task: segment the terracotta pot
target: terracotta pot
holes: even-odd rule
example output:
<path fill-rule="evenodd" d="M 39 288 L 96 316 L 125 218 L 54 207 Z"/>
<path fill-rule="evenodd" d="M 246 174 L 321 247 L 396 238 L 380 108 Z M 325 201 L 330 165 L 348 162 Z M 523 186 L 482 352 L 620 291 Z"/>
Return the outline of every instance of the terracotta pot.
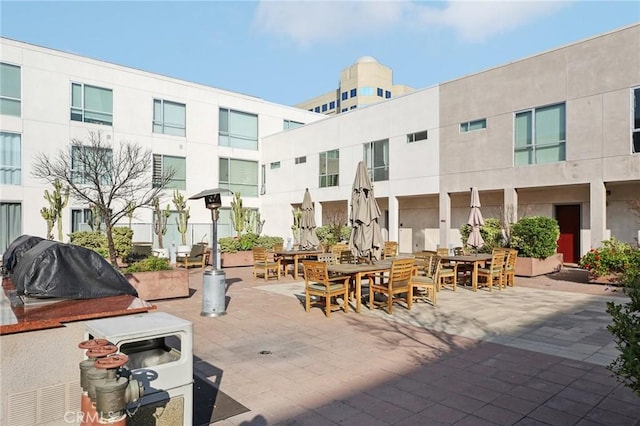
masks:
<path fill-rule="evenodd" d="M 544 259 L 540 259 L 525 257 L 517 257 L 516 260 L 515 275 L 520 276 L 531 277 L 555 272 L 559 272 L 562 268 L 563 262 L 563 257 L 562 253 L 557 253 Z"/>

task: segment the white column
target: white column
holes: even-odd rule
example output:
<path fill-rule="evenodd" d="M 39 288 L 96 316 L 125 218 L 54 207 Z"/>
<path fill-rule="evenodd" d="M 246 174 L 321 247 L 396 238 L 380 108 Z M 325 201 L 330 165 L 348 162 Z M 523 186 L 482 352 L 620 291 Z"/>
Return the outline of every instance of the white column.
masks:
<path fill-rule="evenodd" d="M 600 247 L 603 240 L 607 239 L 606 234 L 606 189 L 605 185 L 602 181 L 590 182 L 590 230 L 591 237 L 590 239 L 591 247 Z"/>
<path fill-rule="evenodd" d="M 389 196 L 388 199 L 389 223 L 388 225 L 389 241 L 394 241 L 399 242 L 399 203 L 397 197 L 393 196 Z"/>
<path fill-rule="evenodd" d="M 449 192 L 440 192 L 439 197 L 439 221 L 440 239 L 439 246 L 448 248 L 450 242 L 449 240 L 451 216 L 451 200 Z"/>
<path fill-rule="evenodd" d="M 317 228 L 323 225 L 323 214 L 322 216 L 323 210 L 322 203 L 318 202 L 314 202 L 314 216 Z"/>
<path fill-rule="evenodd" d="M 518 218 L 518 194 L 515 188 L 505 188 L 503 191 L 503 219 L 509 223 L 513 223 L 517 222 Z"/>

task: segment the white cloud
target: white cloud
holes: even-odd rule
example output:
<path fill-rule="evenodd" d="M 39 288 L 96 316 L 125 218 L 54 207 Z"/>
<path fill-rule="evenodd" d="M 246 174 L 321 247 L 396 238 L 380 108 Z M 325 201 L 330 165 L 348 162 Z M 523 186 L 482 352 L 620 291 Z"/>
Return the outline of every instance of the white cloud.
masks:
<path fill-rule="evenodd" d="M 261 0 L 257 7 L 254 21 L 254 25 L 258 31 L 288 40 L 303 47 L 343 40 L 355 37 L 389 32 L 401 27 L 419 31 L 432 27 L 440 27 L 454 31 L 461 40 L 472 42 L 479 42 L 501 33 L 507 32 L 537 19 L 544 15 L 553 13 L 570 3 L 566 1 L 472 1 L 423 2 L 403 0 L 379 1 L 320 1 L 306 0 L 284 1 Z"/>

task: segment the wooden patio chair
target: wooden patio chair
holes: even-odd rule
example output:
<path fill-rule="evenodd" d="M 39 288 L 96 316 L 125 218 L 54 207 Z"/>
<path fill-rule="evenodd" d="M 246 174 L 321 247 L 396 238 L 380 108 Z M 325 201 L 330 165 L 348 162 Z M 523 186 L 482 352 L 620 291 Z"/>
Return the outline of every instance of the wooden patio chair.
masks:
<path fill-rule="evenodd" d="M 411 292 L 409 293 L 413 302 L 422 299 L 434 305 L 436 304 L 436 280 L 437 266 L 435 254 L 427 253 L 416 253 L 415 255 L 414 274 L 411 279 Z"/>
<path fill-rule="evenodd" d="M 382 257 L 383 259 L 396 257 L 398 253 L 398 242 L 392 241 L 386 241 L 384 244 L 382 253 Z"/>
<path fill-rule="evenodd" d="M 196 244 L 191 247 L 190 252 L 184 256 L 180 256 L 176 257 L 176 267 L 183 267 L 187 269 L 193 267 L 198 267 L 202 268 L 206 267 L 207 262 L 209 255 L 210 248 L 206 247 L 201 244 Z"/>
<path fill-rule="evenodd" d="M 435 277 L 436 283 L 436 290 L 439 291 L 446 286 L 451 286 L 452 290 L 456 292 L 457 284 L 457 269 L 458 265 L 455 263 L 447 263 L 443 262 L 440 256 L 436 256 L 435 262 L 436 264 L 436 273 Z"/>
<path fill-rule="evenodd" d="M 504 272 L 504 276 L 503 278 L 505 286 L 511 286 L 511 287 L 515 286 L 515 269 L 518 252 L 518 249 L 509 249 L 508 251 L 507 258 L 505 262 Z"/>
<path fill-rule="evenodd" d="M 317 296 L 324 309 L 326 317 L 330 316 L 332 308 L 339 307 L 343 309 L 345 313 L 348 313 L 349 276 L 329 276 L 326 262 L 305 260 L 303 263 L 305 282 L 305 310 L 309 313 L 311 302 L 311 296 Z M 338 304 L 336 298 L 341 296 L 343 300 L 342 305 Z"/>
<path fill-rule="evenodd" d="M 368 275 L 369 281 L 369 309 L 373 309 L 374 304 L 381 305 L 386 305 L 388 314 L 392 314 L 393 306 L 394 302 L 404 299 L 409 310 L 411 307 L 413 298 L 410 295 L 412 290 L 411 285 L 411 281 L 414 270 L 414 264 L 415 260 L 412 258 L 397 259 L 392 261 L 390 272 L 388 274 L 374 274 Z M 386 296 L 386 302 L 375 303 L 375 295 L 377 292 Z M 404 298 L 397 296 L 404 294 Z"/>
<path fill-rule="evenodd" d="M 491 263 L 484 268 L 479 268 L 477 273 L 478 275 L 478 284 L 480 284 L 480 279 L 482 278 L 485 284 L 489 287 L 489 291 L 491 291 L 495 283 L 500 291 L 504 286 L 504 264 L 507 253 L 504 249 L 493 249 Z"/>
<path fill-rule="evenodd" d="M 256 280 L 258 273 L 263 273 L 265 281 L 274 276 L 279 280 L 281 272 L 281 261 L 270 256 L 266 249 L 262 247 L 255 247 L 252 249 L 253 259 L 253 276 Z"/>

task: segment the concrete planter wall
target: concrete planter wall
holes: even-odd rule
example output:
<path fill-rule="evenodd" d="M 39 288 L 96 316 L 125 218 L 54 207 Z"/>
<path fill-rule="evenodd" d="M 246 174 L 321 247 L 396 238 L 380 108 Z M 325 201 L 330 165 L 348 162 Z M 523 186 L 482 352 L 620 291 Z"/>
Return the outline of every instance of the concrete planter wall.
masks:
<path fill-rule="evenodd" d="M 530 277 L 547 274 L 560 271 L 562 269 L 563 261 L 563 257 L 562 253 L 557 253 L 544 259 L 540 259 L 525 257 L 517 257 L 515 271 L 515 275 L 519 276 Z"/>
<path fill-rule="evenodd" d="M 247 251 L 230 252 L 220 253 L 220 257 L 221 267 L 230 267 L 253 266 L 253 254 L 251 250 Z"/>
<path fill-rule="evenodd" d="M 173 269 L 175 270 L 157 271 L 128 273 L 124 275 L 132 285 L 138 291 L 139 297 L 145 300 L 155 300 L 185 297 L 189 296 L 189 279 L 188 270 L 184 269 Z"/>

